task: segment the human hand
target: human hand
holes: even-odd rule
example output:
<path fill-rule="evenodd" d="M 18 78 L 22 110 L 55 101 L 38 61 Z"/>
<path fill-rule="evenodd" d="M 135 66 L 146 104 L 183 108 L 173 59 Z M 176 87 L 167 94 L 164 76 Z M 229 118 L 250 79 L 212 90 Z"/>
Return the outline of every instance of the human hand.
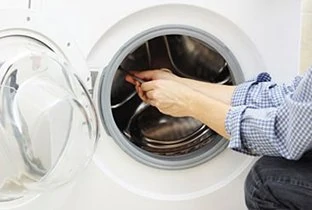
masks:
<path fill-rule="evenodd" d="M 233 89 L 228 90 L 228 88 L 224 89 L 222 88 L 226 86 L 201 82 L 188 79 L 184 79 L 173 74 L 168 70 L 161 69 L 163 70 L 151 70 L 140 72 L 134 72 L 135 76 L 146 81 L 142 83 L 133 78 L 129 74 L 126 78 L 127 81 L 135 85 L 136 90 L 139 96 L 144 102 L 156 107 L 162 113 L 176 117 L 183 117 L 185 116 L 192 117 L 199 120 L 224 137 L 229 139 L 229 137 L 225 129 L 225 122 L 226 116 L 230 108 L 229 97 L 233 91 Z M 228 93 L 226 99 L 217 98 L 224 93 Z M 213 94 L 211 95 L 203 93 L 203 89 L 207 92 Z"/>
<path fill-rule="evenodd" d="M 197 92 L 185 85 L 181 83 L 171 80 L 162 79 L 158 79 L 142 83 L 136 82 L 135 86 L 139 96 L 144 102 L 156 107 L 161 112 L 165 114 L 177 117 L 191 116 L 192 108 L 189 103 L 194 99 L 191 97 L 196 97 Z"/>
<path fill-rule="evenodd" d="M 137 77 L 141 79 L 141 80 L 148 81 L 162 79 L 177 81 L 179 80 L 179 77 L 175 75 L 168 69 L 162 68 L 163 69 L 140 71 L 141 72 L 135 71 L 131 71 L 131 74 L 127 74 L 127 75 L 125 78 L 126 81 L 134 85 L 136 85 L 137 79 L 134 77 Z"/>

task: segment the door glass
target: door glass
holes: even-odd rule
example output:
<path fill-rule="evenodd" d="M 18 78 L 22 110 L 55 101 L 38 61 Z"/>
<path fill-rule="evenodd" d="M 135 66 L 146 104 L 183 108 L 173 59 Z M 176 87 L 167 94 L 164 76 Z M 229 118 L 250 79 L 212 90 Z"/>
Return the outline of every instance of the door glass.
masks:
<path fill-rule="evenodd" d="M 27 37 L 15 36 L 0 39 L 0 139 L 0 201 L 14 200 L 27 194 L 36 194 L 62 185 L 70 181 L 85 167 L 92 156 L 96 145 L 98 135 L 97 118 L 90 97 L 71 67 L 69 63 L 40 42 Z"/>

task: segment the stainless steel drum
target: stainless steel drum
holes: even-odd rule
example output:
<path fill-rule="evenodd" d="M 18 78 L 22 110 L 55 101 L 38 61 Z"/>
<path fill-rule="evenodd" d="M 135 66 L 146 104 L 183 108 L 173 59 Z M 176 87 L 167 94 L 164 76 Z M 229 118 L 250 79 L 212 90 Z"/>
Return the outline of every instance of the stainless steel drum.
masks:
<path fill-rule="evenodd" d="M 172 117 L 161 113 L 154 107 L 142 103 L 138 108 L 135 113 L 129 121 L 129 124 L 126 129 L 125 133 L 133 143 L 147 151 L 161 155 L 170 155 L 170 156 L 186 154 L 201 146 L 205 145 L 211 141 L 209 137 L 213 135 L 214 132 L 197 120 L 190 117 Z"/>

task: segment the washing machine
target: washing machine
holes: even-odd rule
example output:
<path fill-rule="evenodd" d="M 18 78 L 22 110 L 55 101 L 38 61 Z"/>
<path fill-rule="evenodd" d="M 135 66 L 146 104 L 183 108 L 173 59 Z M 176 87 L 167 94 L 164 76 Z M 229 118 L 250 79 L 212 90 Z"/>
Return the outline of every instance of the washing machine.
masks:
<path fill-rule="evenodd" d="M 155 68 L 169 68 L 177 75 L 198 80 L 228 85 L 235 85 L 252 78 L 261 72 L 269 72 L 275 80 L 286 82 L 298 74 L 300 38 L 300 0 L 234 0 L 187 1 L 181 0 L 136 1 L 126 2 L 122 1 L 106 2 L 98 0 L 81 1 L 65 0 L 30 0 L 25 11 L 1 13 L 8 22 L 1 21 L 0 34 L 2 47 L 1 86 L 1 109 L 6 117 L 1 123 L 1 136 L 10 136 L 16 140 L 14 144 L 4 140 L 2 153 L 8 159 L 1 164 L 11 170 L 2 176 L 0 209 L 33 210 L 41 209 L 74 210 L 124 209 L 245 209 L 243 191 L 244 180 L 255 159 L 227 149 L 228 141 L 192 117 L 175 118 L 162 114 L 156 109 L 141 102 L 132 86 L 124 80 L 127 71 L 132 70 L 142 71 Z"/>

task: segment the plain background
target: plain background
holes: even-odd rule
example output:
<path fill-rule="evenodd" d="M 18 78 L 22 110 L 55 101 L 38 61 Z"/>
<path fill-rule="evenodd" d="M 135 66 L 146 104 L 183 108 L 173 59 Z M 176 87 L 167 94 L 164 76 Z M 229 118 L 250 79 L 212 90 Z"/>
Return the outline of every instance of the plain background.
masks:
<path fill-rule="evenodd" d="M 301 13 L 302 17 L 301 40 L 301 60 L 300 71 L 303 72 L 307 70 L 311 65 L 312 67 L 312 0 L 302 0 L 302 4 Z"/>

